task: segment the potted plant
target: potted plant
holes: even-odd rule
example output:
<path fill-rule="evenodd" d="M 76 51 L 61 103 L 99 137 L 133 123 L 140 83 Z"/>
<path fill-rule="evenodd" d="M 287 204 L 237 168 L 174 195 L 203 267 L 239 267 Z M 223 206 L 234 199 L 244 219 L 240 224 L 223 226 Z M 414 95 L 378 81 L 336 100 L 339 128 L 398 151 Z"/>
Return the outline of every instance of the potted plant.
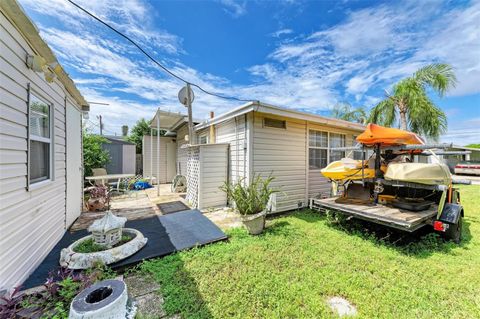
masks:
<path fill-rule="evenodd" d="M 263 231 L 265 224 L 266 209 L 272 194 L 278 192 L 278 191 L 270 187 L 271 182 L 275 179 L 271 176 L 264 179 L 259 175 L 253 177 L 250 183 L 246 185 L 244 177 L 233 184 L 225 183 L 221 188 L 222 191 L 226 192 L 228 199 L 234 202 L 236 210 L 240 213 L 242 221 L 250 234 L 255 235 L 259 234 Z"/>
<path fill-rule="evenodd" d="M 109 195 L 108 188 L 104 186 L 96 186 L 90 190 L 89 198 L 87 202 L 89 211 L 99 211 L 104 209 L 107 204 L 108 206 L 109 199 Z"/>

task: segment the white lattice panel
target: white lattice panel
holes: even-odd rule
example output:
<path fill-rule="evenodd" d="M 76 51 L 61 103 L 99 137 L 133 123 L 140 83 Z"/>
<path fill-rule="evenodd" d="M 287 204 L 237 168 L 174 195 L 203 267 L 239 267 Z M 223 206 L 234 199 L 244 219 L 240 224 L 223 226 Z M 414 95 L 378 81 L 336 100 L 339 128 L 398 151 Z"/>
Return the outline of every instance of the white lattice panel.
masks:
<path fill-rule="evenodd" d="M 199 183 L 200 163 L 200 148 L 197 146 L 189 146 L 187 152 L 188 153 L 187 160 L 187 190 L 186 199 L 193 209 L 198 207 L 198 187 Z"/>

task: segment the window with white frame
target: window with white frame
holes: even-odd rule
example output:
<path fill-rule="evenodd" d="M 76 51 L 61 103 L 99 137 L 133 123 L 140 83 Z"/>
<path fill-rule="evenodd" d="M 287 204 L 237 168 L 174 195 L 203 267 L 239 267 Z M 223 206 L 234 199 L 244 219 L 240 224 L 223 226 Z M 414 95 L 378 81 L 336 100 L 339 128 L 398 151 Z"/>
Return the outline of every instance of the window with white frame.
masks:
<path fill-rule="evenodd" d="M 30 94 L 29 117 L 29 183 L 32 184 L 42 181 L 47 180 L 51 178 L 52 163 L 52 155 L 51 157 L 52 148 L 51 117 L 52 119 L 51 105 L 45 102 L 33 94 Z"/>
<path fill-rule="evenodd" d="M 207 144 L 208 142 L 208 140 L 207 135 L 202 135 L 198 137 L 198 144 Z"/>
<path fill-rule="evenodd" d="M 327 166 L 328 160 L 328 133 L 326 132 L 311 130 L 309 130 L 309 169 L 319 169 L 323 168 Z"/>
<path fill-rule="evenodd" d="M 333 133 L 329 133 L 329 149 L 334 148 L 345 147 L 346 137 L 344 134 Z M 345 151 L 334 150 L 330 150 L 330 155 L 329 162 L 337 161 L 345 157 Z"/>

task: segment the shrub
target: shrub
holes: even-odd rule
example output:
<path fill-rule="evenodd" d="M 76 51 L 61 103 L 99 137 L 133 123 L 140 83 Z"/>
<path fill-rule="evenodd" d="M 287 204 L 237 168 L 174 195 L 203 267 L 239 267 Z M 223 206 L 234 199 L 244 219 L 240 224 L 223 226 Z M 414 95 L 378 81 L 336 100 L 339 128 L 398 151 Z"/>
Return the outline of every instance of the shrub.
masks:
<path fill-rule="evenodd" d="M 274 179 L 271 175 L 263 180 L 260 175 L 254 175 L 251 182 L 247 186 L 244 178 L 240 179 L 235 184 L 224 183 L 220 189 L 226 193 L 229 200 L 232 200 L 240 214 L 245 215 L 255 214 L 265 210 L 272 194 L 273 194 L 279 191 L 270 187 L 270 185 Z"/>

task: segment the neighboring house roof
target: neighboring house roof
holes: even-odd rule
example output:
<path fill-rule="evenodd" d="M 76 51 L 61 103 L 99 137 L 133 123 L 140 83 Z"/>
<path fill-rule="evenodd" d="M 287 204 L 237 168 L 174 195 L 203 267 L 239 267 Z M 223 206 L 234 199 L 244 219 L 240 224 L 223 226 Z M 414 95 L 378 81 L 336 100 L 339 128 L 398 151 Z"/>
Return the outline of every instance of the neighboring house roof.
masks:
<path fill-rule="evenodd" d="M 240 115 L 248 113 L 252 111 L 275 115 L 309 121 L 325 125 L 343 128 L 347 128 L 356 131 L 365 131 L 365 126 L 361 124 L 327 117 L 305 112 L 302 112 L 291 109 L 275 106 L 260 102 L 249 102 L 231 111 L 205 121 L 195 126 L 195 130 L 199 130 L 215 124 L 223 122 Z"/>
<path fill-rule="evenodd" d="M 462 146 L 456 145 L 452 145 L 451 149 L 459 149 L 471 151 L 478 152 L 480 152 L 480 149 L 479 148 L 475 148 Z"/>
<path fill-rule="evenodd" d="M 173 131 L 179 128 L 183 124 L 188 122 L 188 116 L 183 114 L 157 109 L 156 113 L 151 121 L 150 127 L 152 128 L 165 130 L 169 131 Z M 200 123 L 200 121 L 193 119 L 194 124 Z M 158 121 L 161 124 L 158 127 Z"/>
<path fill-rule="evenodd" d="M 34 52 L 44 58 L 47 64 L 58 63 L 60 66 L 60 70 L 56 74 L 58 79 L 65 87 L 68 92 L 79 105 L 82 106 L 88 107 L 88 104 L 71 79 L 60 64 L 52 51 L 44 40 L 40 37 L 38 29 L 35 25 L 25 13 L 22 7 L 14 0 L 0 0 L 0 9 L 23 36 Z"/>
<path fill-rule="evenodd" d="M 104 135 L 103 137 L 111 142 L 115 144 L 136 145 L 133 143 L 124 139 L 126 138 L 123 136 L 114 136 Z"/>

